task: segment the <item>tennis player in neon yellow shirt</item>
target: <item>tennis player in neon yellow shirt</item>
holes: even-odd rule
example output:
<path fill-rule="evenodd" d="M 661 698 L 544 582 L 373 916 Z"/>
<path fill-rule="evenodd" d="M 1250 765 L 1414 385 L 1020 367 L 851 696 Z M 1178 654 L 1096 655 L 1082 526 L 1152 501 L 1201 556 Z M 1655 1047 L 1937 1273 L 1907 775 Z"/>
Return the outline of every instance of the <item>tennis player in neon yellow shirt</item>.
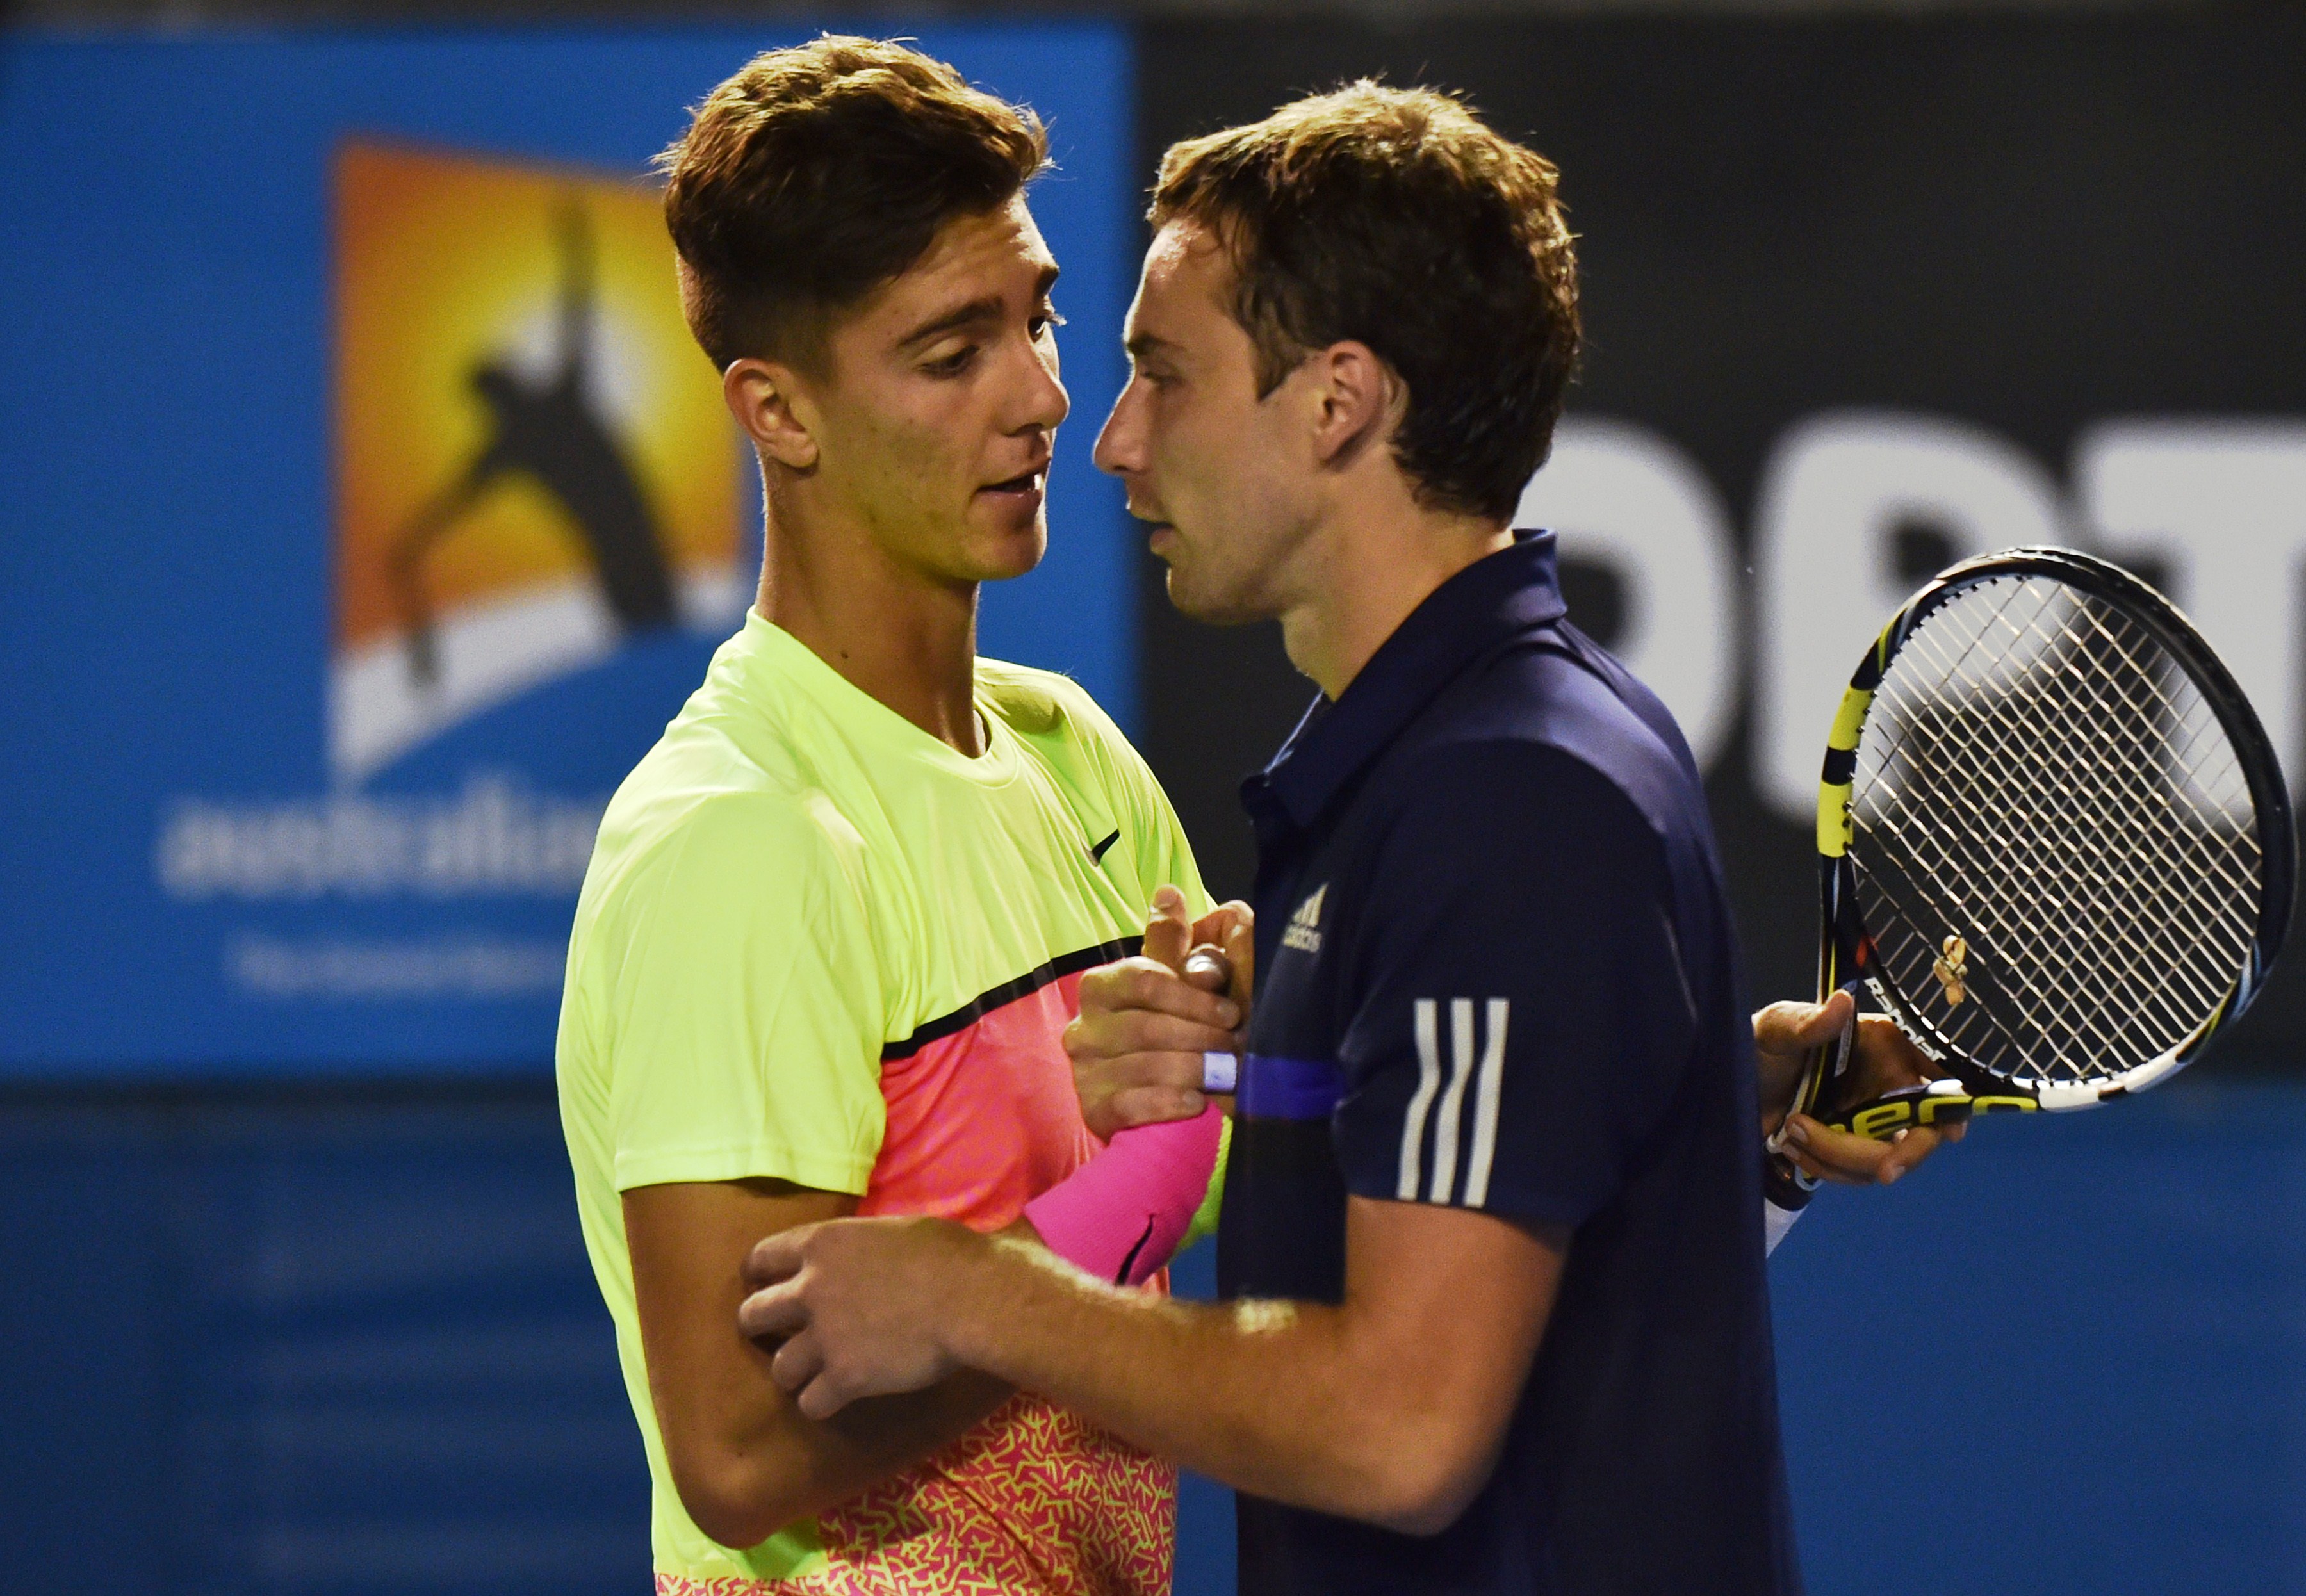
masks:
<path fill-rule="evenodd" d="M 975 658 L 977 585 L 1030 571 L 1046 546 L 1043 499 L 1053 432 L 1065 415 L 1048 294 L 1057 272 L 1022 198 L 1046 152 L 1038 124 L 901 46 L 833 38 L 760 57 L 711 95 L 664 164 L 686 311 L 764 467 L 767 552 L 756 609 L 608 809 L 576 913 L 558 1048 L 562 1106 L 587 1246 L 611 1314 L 653 1481 L 653 1532 L 659 1592 L 1157 1592 L 1167 1590 L 1174 1535 L 1174 1471 L 1046 1403 L 970 1374 L 818 1424 L 801 1417 L 735 1324 L 745 1253 L 764 1233 L 850 1213 L 930 1215 L 997 1232 L 1028 1217 L 1068 1258 L 1045 1216 L 1119 1164 L 1086 1130 L 1062 1041 L 1082 971 L 1132 952 L 1157 886 L 1182 883 L 1191 914 L 1209 910 L 1181 828 L 1147 768 L 1083 691 L 1063 678 Z M 1149 1049 L 1226 1048 L 1241 1015 L 1225 997 L 1196 993 L 1197 1010 L 1149 1019 Z M 1220 1123 L 1212 1110 L 1205 1143 L 1166 1176 L 1165 1213 L 1190 1212 L 1209 1187 Z M 1183 1225 L 1133 1236 L 1122 1274 L 1137 1279 Z"/>

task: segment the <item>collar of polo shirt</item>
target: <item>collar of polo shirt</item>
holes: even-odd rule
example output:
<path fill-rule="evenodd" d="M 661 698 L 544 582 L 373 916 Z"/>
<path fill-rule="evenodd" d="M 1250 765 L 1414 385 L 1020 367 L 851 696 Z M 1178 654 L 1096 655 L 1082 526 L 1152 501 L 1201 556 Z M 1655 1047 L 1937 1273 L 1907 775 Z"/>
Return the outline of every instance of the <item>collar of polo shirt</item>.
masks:
<path fill-rule="evenodd" d="M 1559 583 L 1555 533 L 1545 530 L 1516 530 L 1513 545 L 1476 561 L 1448 579 L 1399 625 L 1335 702 L 1320 696 L 1268 766 L 1244 784 L 1244 797 L 1254 808 L 1261 793 L 1278 802 L 1295 825 L 1309 825 L 1337 790 L 1388 745 L 1439 689 L 1473 661 L 1513 636 L 1560 619 L 1567 610 Z"/>

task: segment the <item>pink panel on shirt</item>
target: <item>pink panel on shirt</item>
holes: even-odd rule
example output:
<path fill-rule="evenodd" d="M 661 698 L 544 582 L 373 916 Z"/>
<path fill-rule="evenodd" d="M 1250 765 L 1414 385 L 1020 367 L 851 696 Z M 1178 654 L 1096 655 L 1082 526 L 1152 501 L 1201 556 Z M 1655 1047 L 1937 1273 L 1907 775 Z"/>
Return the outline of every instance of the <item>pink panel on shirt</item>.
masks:
<path fill-rule="evenodd" d="M 1070 1174 L 1100 1148 L 1083 1121 L 1061 1033 L 1078 1011 L 1080 973 L 1060 978 L 998 1008 L 961 1031 L 929 1043 L 907 1058 L 884 1063 L 881 1084 L 888 1113 L 883 1146 L 858 1211 L 863 1214 L 922 1214 L 953 1219 L 979 1231 L 996 1231 L 1017 1220 L 1028 1202 Z"/>
<path fill-rule="evenodd" d="M 945 1451 L 818 1518 L 826 1565 L 790 1581 L 693 1580 L 659 1575 L 658 1596 L 1168 1596 L 1174 1541 L 1174 1469 L 1036 1397 L 1019 1395 Z M 1016 1221 L 1029 1201 L 1069 1175 L 1100 1148 L 1083 1122 L 1061 1034 L 1078 1011 L 1078 973 L 1005 1004 L 969 1027 L 882 1067 L 887 1130 L 859 1213 L 935 1215 L 992 1232 Z M 1148 1285 L 1166 1292 L 1166 1270 Z"/>

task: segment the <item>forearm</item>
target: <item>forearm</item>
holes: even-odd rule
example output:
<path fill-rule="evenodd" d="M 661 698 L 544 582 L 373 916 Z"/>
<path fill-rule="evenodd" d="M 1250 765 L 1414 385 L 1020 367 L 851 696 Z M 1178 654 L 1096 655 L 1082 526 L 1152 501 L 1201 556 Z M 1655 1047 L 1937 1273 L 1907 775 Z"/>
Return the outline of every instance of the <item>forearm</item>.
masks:
<path fill-rule="evenodd" d="M 776 1344 L 744 1336 L 734 1319 L 745 1290 L 740 1271 L 745 1250 L 761 1235 L 851 1211 L 854 1198 L 760 1182 L 668 1184 L 626 1192 L 624 1212 L 650 1395 L 674 1487 L 696 1527 L 723 1546 L 753 1546 L 789 1523 L 826 1509 L 952 1444 L 1005 1398 L 1007 1389 L 987 1375 L 966 1374 L 917 1393 L 862 1402 L 823 1422 L 807 1418 L 772 1376 Z"/>
<path fill-rule="evenodd" d="M 756 1481 L 757 1522 L 768 1524 L 755 1541 L 792 1522 L 826 1511 L 932 1457 L 978 1426 L 1012 1395 L 1011 1387 L 990 1374 L 967 1369 L 924 1391 L 860 1400 L 823 1421 L 805 1419 L 786 1403 L 759 1451 L 739 1452 L 761 1461 Z"/>
<path fill-rule="evenodd" d="M 755 1335 L 789 1335 L 772 1371 L 806 1413 L 831 1413 L 867 1393 L 921 1389 L 957 1367 L 977 1369 L 1046 1396 L 1124 1438 L 1255 1495 L 1419 1533 L 1450 1523 L 1488 1477 L 1550 1315 L 1569 1238 L 1565 1227 L 1511 1221 L 1478 1211 L 1354 1197 L 1348 1202 L 1345 1293 L 1340 1306 L 1264 1302 L 1201 1307 L 1105 1286 L 1029 1245 L 929 1219 L 876 1219 L 816 1225 L 763 1240 L 747 1263 L 755 1291 L 739 1317 Z"/>
<path fill-rule="evenodd" d="M 721 1544 L 741 1548 L 756 1544 L 791 1523 L 832 1508 L 943 1450 L 986 1419 L 1011 1393 L 996 1377 L 966 1369 L 927 1390 L 860 1400 L 825 1420 L 814 1421 L 799 1413 L 789 1397 L 773 1389 L 739 1413 L 723 1411 L 713 1442 L 666 1438 L 682 1504 L 701 1530 Z"/>
<path fill-rule="evenodd" d="M 777 1520 L 774 1527 L 826 1510 L 930 1457 L 975 1428 L 1013 1393 L 1011 1384 L 988 1372 L 968 1368 L 922 1391 L 860 1399 L 821 1421 L 807 1418 L 769 1381 L 767 1406 L 756 1408 L 747 1431 L 730 1435 L 722 1449 L 724 1457 L 749 1468 L 737 1489 L 757 1504 L 756 1518 Z M 1007 1242 L 1048 1259 L 1046 1243 L 1022 1217 L 998 1234 Z M 764 1372 L 777 1344 L 764 1339 L 752 1344 Z"/>
<path fill-rule="evenodd" d="M 1377 1378 L 1344 1310 L 1319 1305 L 1270 1302 L 1207 1306 L 1106 1289 L 1053 1266 L 1045 1253 L 997 1241 L 975 1243 L 986 1250 L 950 1306 L 946 1339 L 957 1360 L 1049 1398 L 1127 1440 L 1239 1489 L 1318 1510 L 1385 1522 L 1405 1517 L 1421 1491 L 1414 1462 L 1448 1455 L 1451 1447 L 1402 1395 L 1405 1383 Z"/>

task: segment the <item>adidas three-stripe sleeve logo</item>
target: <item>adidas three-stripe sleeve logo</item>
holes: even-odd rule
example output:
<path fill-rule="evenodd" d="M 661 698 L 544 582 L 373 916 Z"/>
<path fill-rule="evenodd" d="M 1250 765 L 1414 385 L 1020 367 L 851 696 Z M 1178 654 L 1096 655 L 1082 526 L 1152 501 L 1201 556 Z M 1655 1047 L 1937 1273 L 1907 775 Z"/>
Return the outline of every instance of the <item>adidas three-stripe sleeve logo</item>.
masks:
<path fill-rule="evenodd" d="M 1439 1000 L 1416 999 L 1413 1007 L 1413 1027 L 1420 1080 L 1405 1114 L 1396 1199 L 1480 1207 L 1485 1204 L 1493 1161 L 1508 1011 L 1507 999 L 1489 998 L 1478 1028 L 1475 999 L 1448 999 L 1448 1065 L 1445 1081 L 1440 1032 L 1442 1012 Z M 1429 1118 L 1433 1123 L 1434 1147 L 1430 1182 L 1423 1166 L 1423 1147 Z"/>

